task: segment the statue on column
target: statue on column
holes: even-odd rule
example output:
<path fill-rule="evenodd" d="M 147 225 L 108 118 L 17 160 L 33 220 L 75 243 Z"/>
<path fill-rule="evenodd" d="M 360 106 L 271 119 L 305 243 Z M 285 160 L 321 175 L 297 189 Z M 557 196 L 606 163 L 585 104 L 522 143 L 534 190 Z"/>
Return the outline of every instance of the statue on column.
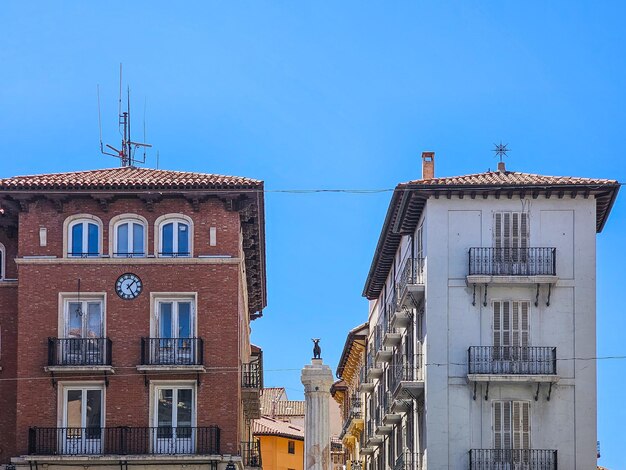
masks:
<path fill-rule="evenodd" d="M 313 358 L 316 359 L 321 359 L 321 347 L 319 346 L 320 338 L 315 338 L 311 340 L 314 342 L 313 354 Z"/>

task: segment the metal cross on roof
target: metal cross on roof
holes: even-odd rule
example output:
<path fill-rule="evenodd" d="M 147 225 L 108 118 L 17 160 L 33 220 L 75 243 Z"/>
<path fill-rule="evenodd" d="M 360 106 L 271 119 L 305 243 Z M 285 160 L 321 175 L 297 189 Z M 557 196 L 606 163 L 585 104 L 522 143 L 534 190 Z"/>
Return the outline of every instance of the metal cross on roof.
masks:
<path fill-rule="evenodd" d="M 500 144 L 494 144 L 495 147 L 493 151 L 495 152 L 495 156 L 499 157 L 501 162 L 503 161 L 503 157 L 508 157 L 507 151 L 508 152 L 511 150 L 507 148 L 508 144 L 503 144 L 500 140 Z"/>

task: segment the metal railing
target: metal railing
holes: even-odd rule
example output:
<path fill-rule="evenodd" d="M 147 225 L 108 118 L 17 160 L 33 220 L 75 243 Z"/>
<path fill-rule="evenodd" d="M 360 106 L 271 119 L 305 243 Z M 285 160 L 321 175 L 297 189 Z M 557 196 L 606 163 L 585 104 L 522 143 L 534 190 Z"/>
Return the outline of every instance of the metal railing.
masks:
<path fill-rule="evenodd" d="M 112 363 L 112 341 L 108 338 L 52 338 L 48 337 L 48 366 L 110 366 Z"/>
<path fill-rule="evenodd" d="M 136 258 L 143 257 L 147 256 L 145 252 L 114 252 L 113 255 L 114 257 L 127 258 Z"/>
<path fill-rule="evenodd" d="M 395 390 L 401 382 L 415 382 L 424 380 L 423 373 L 423 355 L 420 348 L 418 348 L 420 352 L 410 355 L 394 355 L 392 358 L 392 364 L 391 389 Z"/>
<path fill-rule="evenodd" d="M 177 252 L 158 252 L 158 256 L 161 257 L 175 257 L 173 258 L 180 257 L 188 257 L 190 256 L 190 252 L 186 251 L 186 252 L 179 251 Z"/>
<path fill-rule="evenodd" d="M 424 258 L 407 258 L 404 263 L 401 269 L 401 272 L 398 284 L 398 288 L 402 291 L 409 285 L 424 284 Z"/>
<path fill-rule="evenodd" d="M 474 247 L 469 249 L 469 275 L 491 275 L 518 276 L 547 275 L 556 276 L 556 248 L 551 247 L 517 248 Z"/>
<path fill-rule="evenodd" d="M 101 253 L 97 252 L 68 252 L 68 257 L 86 258 L 95 257 L 99 257 Z"/>
<path fill-rule="evenodd" d="M 181 454 L 220 454 L 220 430 L 218 426 L 196 427 L 81 427 L 45 428 L 29 428 L 28 451 L 29 455 L 112 455 Z"/>
<path fill-rule="evenodd" d="M 557 370 L 556 347 L 506 346 L 471 346 L 468 350 L 468 367 L 469 374 L 533 375 L 555 375 Z"/>
<path fill-rule="evenodd" d="M 203 365 L 203 340 L 200 338 L 141 338 L 141 357 L 142 365 Z"/>
<path fill-rule="evenodd" d="M 253 362 L 249 363 L 242 363 L 242 387 L 244 388 L 261 389 L 261 366 L 259 362 Z"/>
<path fill-rule="evenodd" d="M 262 467 L 261 449 L 259 441 L 254 441 L 250 442 L 241 442 L 241 454 L 243 463 L 245 467 Z"/>
<path fill-rule="evenodd" d="M 473 449 L 469 451 L 470 470 L 515 470 L 519 469 L 528 470 L 557 470 L 557 450 L 517 449 Z"/>
<path fill-rule="evenodd" d="M 379 351 L 383 348 L 383 337 L 385 333 L 384 329 L 386 324 L 385 322 L 380 322 L 382 323 L 377 324 L 375 328 L 374 341 L 374 351 L 378 352 Z"/>
<path fill-rule="evenodd" d="M 400 452 L 396 459 L 393 470 L 418 470 L 422 468 L 422 454 L 408 450 L 403 450 L 405 451 Z"/>

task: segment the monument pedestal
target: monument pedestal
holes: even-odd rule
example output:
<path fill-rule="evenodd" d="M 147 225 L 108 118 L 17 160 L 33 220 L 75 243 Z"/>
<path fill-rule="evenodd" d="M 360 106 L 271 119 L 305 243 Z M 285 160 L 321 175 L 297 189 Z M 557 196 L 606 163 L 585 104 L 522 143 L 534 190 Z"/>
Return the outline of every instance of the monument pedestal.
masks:
<path fill-rule="evenodd" d="M 322 359 L 312 359 L 311 364 L 304 367 L 301 374 L 301 380 L 305 389 L 305 413 L 304 470 L 332 470 L 330 447 L 330 420 L 329 411 L 330 389 L 333 383 L 333 377 L 330 367 L 324 364 Z"/>

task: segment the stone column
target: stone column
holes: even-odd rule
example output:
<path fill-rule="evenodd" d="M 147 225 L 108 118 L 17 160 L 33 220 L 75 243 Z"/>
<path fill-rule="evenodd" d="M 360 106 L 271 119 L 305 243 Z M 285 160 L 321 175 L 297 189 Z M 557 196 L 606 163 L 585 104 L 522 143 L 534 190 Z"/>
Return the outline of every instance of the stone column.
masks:
<path fill-rule="evenodd" d="M 330 422 L 329 411 L 330 389 L 333 383 L 333 376 L 329 366 L 323 364 L 322 359 L 312 359 L 312 363 L 302 368 L 301 380 L 305 388 L 305 425 L 304 432 L 305 436 L 304 449 L 304 470 L 332 470 L 330 447 Z"/>

